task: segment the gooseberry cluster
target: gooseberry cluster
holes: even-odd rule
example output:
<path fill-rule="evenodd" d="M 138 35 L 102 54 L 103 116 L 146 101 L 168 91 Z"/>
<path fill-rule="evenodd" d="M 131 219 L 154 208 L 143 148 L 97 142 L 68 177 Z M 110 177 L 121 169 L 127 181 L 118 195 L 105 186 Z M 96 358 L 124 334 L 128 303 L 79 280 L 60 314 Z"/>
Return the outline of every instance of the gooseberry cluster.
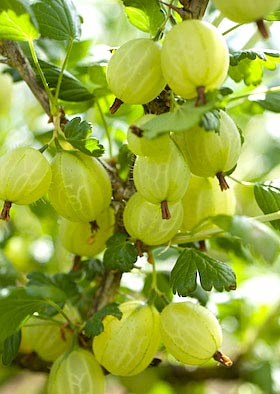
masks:
<path fill-rule="evenodd" d="M 172 303 L 165 307 L 160 314 L 152 305 L 144 304 L 139 301 L 125 302 L 119 307 L 123 314 L 120 320 L 112 316 L 108 316 L 103 320 L 104 331 L 93 339 L 93 350 L 97 361 L 111 373 L 122 376 L 132 376 L 144 370 L 152 361 L 155 356 L 161 341 L 168 352 L 180 362 L 190 365 L 198 365 L 208 362 L 218 352 L 222 342 L 222 332 L 218 321 L 214 315 L 206 308 L 192 302 Z"/>
<path fill-rule="evenodd" d="M 7 153 L 0 158 L 0 177 L 1 181 L 0 190 L 0 197 L 4 202 L 4 207 L 1 214 L 1 219 L 9 220 L 9 211 L 12 203 L 23 205 L 34 203 L 48 192 L 49 201 L 61 216 L 60 236 L 63 246 L 72 253 L 83 256 L 94 256 L 104 249 L 107 240 L 113 233 L 115 220 L 113 211 L 110 207 L 112 192 L 111 183 L 108 174 L 100 162 L 96 159 L 78 151 L 68 151 L 62 150 L 56 154 L 51 164 L 47 160 L 40 151 L 30 147 L 19 147 Z"/>
<path fill-rule="evenodd" d="M 109 61 L 107 73 L 108 86 L 118 99 L 129 104 L 145 104 L 157 97 L 166 84 L 177 94 L 189 100 L 198 96 L 199 103 L 204 102 L 204 93 L 220 87 L 226 78 L 229 64 L 229 53 L 225 40 L 215 27 L 209 23 L 198 20 L 186 20 L 173 27 L 166 35 L 161 48 L 157 43 L 149 39 L 138 39 L 128 41 L 115 52 Z"/>
<path fill-rule="evenodd" d="M 168 134 L 153 140 L 148 140 L 143 137 L 137 137 L 136 130 L 140 131 L 139 126 L 133 125 L 128 132 L 128 141 L 131 151 L 137 155 L 133 169 L 133 177 L 135 186 L 137 191 L 129 200 L 125 207 L 123 217 L 125 227 L 130 236 L 140 240 L 148 245 L 158 245 L 168 241 L 176 234 L 180 227 L 182 219 L 182 198 L 186 190 L 189 181 L 190 173 L 188 166 L 182 155 Z M 137 123 L 141 125 L 149 115 L 144 115 Z"/>

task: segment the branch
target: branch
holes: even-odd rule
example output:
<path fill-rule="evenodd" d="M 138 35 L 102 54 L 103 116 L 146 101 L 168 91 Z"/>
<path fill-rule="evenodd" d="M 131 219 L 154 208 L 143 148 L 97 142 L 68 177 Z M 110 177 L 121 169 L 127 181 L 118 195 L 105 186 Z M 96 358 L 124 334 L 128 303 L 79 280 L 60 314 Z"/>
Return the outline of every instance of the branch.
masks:
<path fill-rule="evenodd" d="M 49 116 L 51 115 L 50 110 L 49 102 L 47 94 L 43 88 L 38 84 L 35 73 L 31 66 L 29 61 L 21 49 L 17 42 L 8 40 L 0 40 L 0 54 L 8 60 L 4 62 L 11 67 L 16 69 L 19 73 L 22 78 L 27 84 L 34 95 L 41 105 L 44 110 Z"/>
<path fill-rule="evenodd" d="M 184 9 L 191 14 L 191 18 L 194 19 L 202 19 L 203 16 L 206 10 L 209 0 L 180 0 L 180 2 L 183 6 Z"/>

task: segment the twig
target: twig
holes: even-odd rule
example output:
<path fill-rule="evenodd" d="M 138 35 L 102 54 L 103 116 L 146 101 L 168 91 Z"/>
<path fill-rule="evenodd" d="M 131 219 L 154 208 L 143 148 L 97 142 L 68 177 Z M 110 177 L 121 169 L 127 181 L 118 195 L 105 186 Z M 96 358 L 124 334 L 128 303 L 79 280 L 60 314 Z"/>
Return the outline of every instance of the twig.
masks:
<path fill-rule="evenodd" d="M 19 73 L 22 78 L 27 84 L 32 92 L 43 108 L 46 113 L 50 116 L 51 115 L 50 110 L 49 102 L 47 94 L 43 88 L 38 84 L 35 73 L 31 66 L 29 61 L 21 49 L 17 42 L 12 41 L 8 40 L 0 40 L 0 55 L 7 59 L 5 62 L 7 64 L 11 67 L 16 69 Z"/>

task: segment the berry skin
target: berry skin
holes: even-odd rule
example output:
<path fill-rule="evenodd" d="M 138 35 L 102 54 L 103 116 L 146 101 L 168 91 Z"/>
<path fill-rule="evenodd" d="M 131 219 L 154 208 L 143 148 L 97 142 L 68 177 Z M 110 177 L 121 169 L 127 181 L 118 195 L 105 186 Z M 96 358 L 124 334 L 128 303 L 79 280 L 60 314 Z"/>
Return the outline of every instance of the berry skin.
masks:
<path fill-rule="evenodd" d="M 159 314 L 155 307 L 144 304 L 138 301 L 133 301 L 120 304 L 120 309 L 122 313 L 122 317 L 119 321 L 116 317 L 108 315 L 103 319 L 104 330 L 101 334 L 95 337 L 93 341 L 93 348 L 95 356 L 99 363 L 104 366 L 107 370 L 113 374 L 123 376 L 130 376 L 135 375 L 143 371 L 152 361 L 158 348 L 160 340 L 159 325 Z"/>
<path fill-rule="evenodd" d="M 212 358 L 218 350 L 222 342 L 222 333 L 220 325 L 218 321 L 212 313 L 206 308 L 191 302 L 183 302 L 179 303 L 172 303 L 163 309 L 160 316 L 160 323 L 162 340 L 165 346 L 167 351 L 179 361 L 185 364 L 192 365 L 198 365 L 203 364 Z"/>
<path fill-rule="evenodd" d="M 187 188 L 190 176 L 190 171 L 186 162 L 175 144 L 171 142 L 169 154 L 160 160 L 156 158 L 139 156 L 136 159 L 133 171 L 133 176 L 136 189 L 145 199 L 155 204 L 159 203 L 166 200 L 169 203 L 176 202 L 181 200 Z"/>
<path fill-rule="evenodd" d="M 73 222 L 66 219 L 61 220 L 59 232 L 59 237 L 62 243 L 63 247 L 71 253 L 81 256 L 93 257 L 95 256 L 105 249 L 107 239 L 113 234 L 115 219 L 113 208 L 109 208 L 102 212 L 93 223 L 79 222 Z"/>
<path fill-rule="evenodd" d="M 7 153 L 0 158 L 0 199 L 21 205 L 25 205 L 33 203 L 42 197 L 48 191 L 51 181 L 51 169 L 49 163 L 42 153 L 34 148 L 25 146 L 27 147 L 19 147 Z"/>
<path fill-rule="evenodd" d="M 65 352 L 70 349 L 73 339 L 73 332 L 68 328 L 63 327 L 63 324 L 59 325 L 52 323 L 51 322 L 33 317 L 31 317 L 28 321 L 26 326 L 23 326 L 22 330 L 22 334 L 26 345 L 28 344 L 30 348 L 36 352 L 43 360 L 50 361 L 55 361 L 59 356 Z"/>
<path fill-rule="evenodd" d="M 188 99 L 197 97 L 199 88 L 206 92 L 220 87 L 223 83 L 227 75 L 229 64 L 229 52 L 225 40 L 215 27 L 209 23 L 203 21 L 190 19 L 182 22 L 173 27 L 167 34 L 163 43 L 161 57 L 162 70 L 166 81 L 174 93 Z"/>
<path fill-rule="evenodd" d="M 191 178 L 186 192 L 182 199 L 184 211 L 183 216 L 183 221 L 180 230 L 183 231 L 190 231 L 208 217 L 218 215 L 218 214 L 233 215 L 235 210 L 235 200 L 234 193 L 231 188 L 226 193 L 222 193 L 217 182 L 215 182 L 213 178 L 208 178 L 198 177 L 193 175 Z M 209 222 L 202 226 L 204 230 L 209 227 Z M 199 230 L 203 230 L 201 226 Z"/>
<path fill-rule="evenodd" d="M 135 155 L 152 157 L 158 159 L 163 159 L 169 154 L 171 142 L 170 135 L 167 133 L 162 136 L 152 139 L 148 139 L 143 136 L 139 136 L 136 134 L 141 133 L 141 127 L 147 122 L 152 119 L 156 117 L 156 115 L 150 114 L 146 114 L 139 119 L 128 129 L 127 136 L 128 147 Z"/>
<path fill-rule="evenodd" d="M 229 19 L 238 23 L 247 23 L 256 21 L 262 19 L 271 12 L 273 11 L 280 5 L 279 0 L 249 0 L 245 1 L 241 0 L 230 0 L 232 1 L 224 0 L 213 0 L 216 7 Z"/>
<path fill-rule="evenodd" d="M 168 242 L 176 234 L 180 227 L 182 222 L 183 209 L 181 200 L 172 204 L 168 204 L 169 211 L 171 216 L 169 220 L 162 219 L 162 213 L 161 204 L 155 204 L 151 203 L 142 197 L 140 193 L 137 192 L 131 196 L 126 205 L 124 210 L 123 219 L 124 225 L 126 230 L 131 237 L 141 241 L 147 245 L 159 245 Z"/>
<path fill-rule="evenodd" d="M 153 100 L 165 87 L 165 81 L 162 74 L 160 59 L 160 55 L 161 49 L 158 43 L 148 38 L 137 38 L 129 41 L 122 45 L 113 55 L 109 61 L 107 71 L 107 81 L 110 89 L 116 97 L 125 103 L 130 104 L 144 104 Z"/>
<path fill-rule="evenodd" d="M 52 182 L 49 191 L 49 198 L 51 203 L 58 213 L 65 218 L 72 221 L 80 221 L 89 222 L 95 220 L 98 215 L 105 209 L 109 207 L 111 201 L 112 191 L 110 180 L 106 171 L 99 161 L 78 151 L 62 151 L 56 155 L 51 165 L 52 169 Z"/>
<path fill-rule="evenodd" d="M 92 353 L 81 348 L 77 348 L 69 353 L 65 353 L 58 358 L 54 363 L 51 368 L 50 374 L 47 385 L 47 394 L 88 394 L 92 393 L 97 394 L 105 394 L 105 378 L 102 370 Z"/>
<path fill-rule="evenodd" d="M 206 131 L 203 127 L 197 126 L 182 133 L 173 133 L 173 138 L 181 150 L 186 159 L 193 174 L 202 177 L 212 177 L 217 176 L 233 169 L 237 162 L 241 151 L 241 140 L 239 131 L 232 118 L 223 111 L 220 111 L 220 128 L 218 133 L 213 131 Z"/>

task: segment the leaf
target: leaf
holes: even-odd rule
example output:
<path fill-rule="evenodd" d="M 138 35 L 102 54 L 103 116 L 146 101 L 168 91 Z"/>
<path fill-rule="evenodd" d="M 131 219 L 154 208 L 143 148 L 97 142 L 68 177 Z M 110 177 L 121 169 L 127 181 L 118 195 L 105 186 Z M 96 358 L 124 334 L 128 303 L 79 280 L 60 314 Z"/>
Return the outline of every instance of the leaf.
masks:
<path fill-rule="evenodd" d="M 125 10 L 129 20 L 134 26 L 143 31 L 152 35 L 156 34 L 165 19 L 164 14 L 157 0 L 122 0 L 125 7 Z"/>
<path fill-rule="evenodd" d="M 236 289 L 236 278 L 235 274 L 229 266 L 222 262 L 214 259 L 203 253 L 193 248 L 186 248 L 181 254 L 177 260 L 176 263 L 171 272 L 171 285 L 174 294 L 177 292 L 179 296 L 186 296 L 195 291 L 197 287 L 197 273 L 200 277 L 201 286 L 205 291 L 210 291 L 213 287 L 220 292 L 224 290 L 228 291 Z"/>
<path fill-rule="evenodd" d="M 159 115 L 143 124 L 141 128 L 145 137 L 151 139 L 157 137 L 157 136 L 171 131 L 176 132 L 182 132 L 187 130 L 191 128 L 200 123 L 204 114 L 214 109 L 215 105 L 214 103 L 209 103 L 203 106 L 196 107 L 193 102 L 189 102 L 182 105 L 178 107 L 174 112 L 170 112 Z"/>
<path fill-rule="evenodd" d="M 11 364 L 17 354 L 18 353 L 21 341 L 21 331 L 18 331 L 13 334 L 5 339 L 3 346 L 2 361 L 3 365 L 7 366 Z"/>
<path fill-rule="evenodd" d="M 36 20 L 35 20 L 31 9 L 28 3 L 24 0 L 1 0 L 0 11 L 0 38 L 9 40 L 24 41 L 34 40 L 39 37 L 39 33 L 36 27 Z"/>
<path fill-rule="evenodd" d="M 8 337 L 12 335 L 21 328 L 27 318 L 31 316 L 35 312 L 39 312 L 49 305 L 47 300 L 41 297 L 37 297 L 31 294 L 29 294 L 25 288 L 12 288 L 7 290 L 7 295 L 0 297 L 0 343 L 4 341 Z"/>
<path fill-rule="evenodd" d="M 123 272 L 128 272 L 133 268 L 138 256 L 138 253 L 135 246 L 128 242 L 126 234 L 118 233 L 108 239 L 107 243 L 107 248 L 105 251 L 103 260 L 104 266 L 108 269 L 115 269 L 119 270 Z"/>
<path fill-rule="evenodd" d="M 61 41 L 62 40 L 76 40 L 80 39 L 81 29 L 80 19 L 75 7 L 71 0 L 37 0 L 32 4 L 32 8 L 38 22 L 41 36 Z"/>
<path fill-rule="evenodd" d="M 280 61 L 280 52 L 274 51 L 273 50 L 267 51 L 257 50 L 252 50 L 238 51 L 230 55 L 230 62 L 229 75 L 235 82 L 239 82 L 243 81 L 248 86 L 255 86 L 259 85 L 262 81 L 263 75 L 263 67 L 271 71 L 275 70 L 277 65 Z"/>
<path fill-rule="evenodd" d="M 62 308 L 66 300 L 75 300 L 79 297 L 80 293 L 79 289 L 73 278 L 70 274 L 65 274 L 61 273 L 51 276 L 47 274 L 40 272 L 35 271 L 27 275 L 28 280 L 26 291 L 30 294 L 34 296 L 40 296 L 44 298 L 49 299 L 57 304 L 61 308 Z M 52 306 L 48 305 L 42 312 L 45 316 L 52 316 L 58 313 L 57 309 Z"/>
<path fill-rule="evenodd" d="M 64 133 L 67 141 L 74 147 L 78 149 L 82 152 L 88 155 L 92 156 L 97 157 L 101 156 L 104 152 L 104 148 L 97 139 L 90 136 L 92 129 L 91 124 L 85 121 L 81 121 L 81 117 L 74 117 L 71 121 L 67 123 L 64 129 Z"/>
<path fill-rule="evenodd" d="M 122 315 L 122 313 L 119 309 L 117 304 L 116 303 L 112 303 L 107 305 L 98 311 L 86 322 L 84 330 L 85 330 L 85 335 L 88 337 L 96 336 L 100 334 L 104 329 L 104 327 L 102 321 L 105 316 L 110 315 L 114 316 L 119 319 L 121 319 Z"/>
<path fill-rule="evenodd" d="M 280 246 L 280 238 L 269 226 L 254 219 L 239 215 L 232 217 L 224 215 L 218 215 L 211 220 L 221 228 L 232 235 L 240 238 L 243 243 L 248 247 L 251 247 L 256 254 L 268 262 L 272 262 L 279 256 Z"/>
<path fill-rule="evenodd" d="M 256 183 L 254 187 L 254 192 L 255 198 L 257 203 L 261 209 L 265 214 L 269 214 L 280 210 L 280 179 L 277 179 L 263 183 Z M 280 219 L 270 222 L 273 227 L 280 230 Z"/>
<path fill-rule="evenodd" d="M 280 21 L 280 9 L 276 10 L 271 13 L 264 18 L 264 20 L 271 21 Z"/>
<path fill-rule="evenodd" d="M 215 110 L 207 112 L 202 116 L 202 119 L 200 123 L 200 126 L 204 128 L 207 131 L 214 131 L 217 133 L 219 133 L 220 127 L 220 113 L 218 110 Z"/>
<path fill-rule="evenodd" d="M 94 96 L 83 86 L 81 82 L 68 72 L 64 72 L 60 89 L 59 96 L 61 100 L 72 102 L 76 102 L 89 101 L 93 102 Z M 54 90 L 55 90 L 61 70 L 60 67 L 44 61 L 40 60 L 40 65 L 48 83 L 49 87 Z M 41 81 L 38 79 L 39 83 Z"/>
<path fill-rule="evenodd" d="M 265 99 L 261 100 L 256 100 L 257 103 L 263 108 L 269 111 L 277 113 L 280 113 L 280 92 L 270 92 L 272 93 L 268 93 L 265 95 Z"/>

